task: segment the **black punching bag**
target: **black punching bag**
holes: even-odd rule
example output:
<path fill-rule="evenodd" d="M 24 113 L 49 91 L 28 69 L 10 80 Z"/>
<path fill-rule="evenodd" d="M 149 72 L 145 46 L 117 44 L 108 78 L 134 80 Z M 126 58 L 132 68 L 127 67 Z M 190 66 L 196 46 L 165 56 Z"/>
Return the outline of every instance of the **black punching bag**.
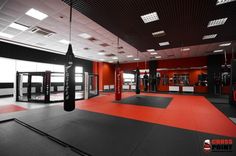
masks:
<path fill-rule="evenodd" d="M 68 50 L 66 54 L 65 72 L 64 89 L 64 110 L 67 111 L 73 111 L 75 108 L 75 69 L 74 60 L 75 58 L 72 50 L 72 46 L 73 45 L 69 44 Z"/>
<path fill-rule="evenodd" d="M 136 70 L 136 94 L 140 94 L 140 72 L 138 67 Z"/>

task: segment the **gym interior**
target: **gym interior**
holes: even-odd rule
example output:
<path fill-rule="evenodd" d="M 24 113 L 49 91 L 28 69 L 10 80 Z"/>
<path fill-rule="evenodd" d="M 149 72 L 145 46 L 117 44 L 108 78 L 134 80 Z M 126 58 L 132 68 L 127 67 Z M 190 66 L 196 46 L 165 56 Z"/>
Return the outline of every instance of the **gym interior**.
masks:
<path fill-rule="evenodd" d="M 84 0 L 0 0 L 0 156 L 118 156 L 236 156 L 236 150 L 236 0 Z"/>

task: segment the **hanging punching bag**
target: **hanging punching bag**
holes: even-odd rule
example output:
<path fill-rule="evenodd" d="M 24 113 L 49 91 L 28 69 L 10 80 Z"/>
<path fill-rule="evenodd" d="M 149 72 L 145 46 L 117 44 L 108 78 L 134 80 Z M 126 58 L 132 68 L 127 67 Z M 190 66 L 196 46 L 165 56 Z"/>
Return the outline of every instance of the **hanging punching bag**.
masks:
<path fill-rule="evenodd" d="M 140 72 L 138 67 L 136 70 L 136 94 L 140 94 Z"/>
<path fill-rule="evenodd" d="M 64 110 L 67 111 L 73 111 L 75 108 L 75 69 L 74 60 L 75 58 L 72 50 L 72 46 L 73 45 L 69 44 L 68 50 L 66 54 L 65 72 L 64 87 Z"/>
<path fill-rule="evenodd" d="M 122 81 L 121 78 L 122 80 L 120 68 L 119 66 L 119 63 L 118 61 L 116 66 L 115 73 L 115 100 L 121 100 L 122 88 Z"/>

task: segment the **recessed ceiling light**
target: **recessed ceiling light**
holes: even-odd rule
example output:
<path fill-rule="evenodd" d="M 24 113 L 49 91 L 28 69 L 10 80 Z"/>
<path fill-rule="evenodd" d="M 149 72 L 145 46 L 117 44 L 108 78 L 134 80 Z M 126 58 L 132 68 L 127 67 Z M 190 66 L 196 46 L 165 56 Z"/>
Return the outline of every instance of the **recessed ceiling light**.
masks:
<path fill-rule="evenodd" d="M 160 58 L 162 57 L 160 56 L 155 56 L 155 58 L 159 59 Z"/>
<path fill-rule="evenodd" d="M 181 51 L 189 51 L 191 49 L 189 48 L 182 48 Z"/>
<path fill-rule="evenodd" d="M 219 5 L 231 2 L 236 1 L 234 0 L 217 0 L 216 6 L 217 5 Z"/>
<path fill-rule="evenodd" d="M 222 47 L 223 47 L 231 45 L 231 43 L 225 43 L 223 44 L 218 45 Z"/>
<path fill-rule="evenodd" d="M 105 55 L 105 53 L 103 52 L 99 52 L 98 55 Z"/>
<path fill-rule="evenodd" d="M 158 53 L 156 52 L 153 52 L 149 54 L 153 55 L 156 55 Z"/>
<path fill-rule="evenodd" d="M 155 32 L 154 32 L 151 34 L 155 37 L 160 37 L 165 35 L 165 31 L 163 30 Z"/>
<path fill-rule="evenodd" d="M 166 42 L 162 42 L 158 44 L 161 46 L 166 46 L 170 44 L 168 41 Z"/>
<path fill-rule="evenodd" d="M 207 35 L 203 36 L 202 40 L 203 38 L 203 40 L 215 38 L 217 35 L 218 34 L 212 34 L 211 35 Z"/>
<path fill-rule="evenodd" d="M 92 36 L 86 33 L 82 33 L 77 36 L 79 36 L 85 39 L 88 39 L 92 37 Z"/>
<path fill-rule="evenodd" d="M 8 38 L 13 38 L 14 36 L 13 35 L 1 32 L 0 31 L 0 36 L 2 36 Z"/>
<path fill-rule="evenodd" d="M 156 50 L 154 49 L 147 49 L 148 52 L 152 52 Z"/>
<path fill-rule="evenodd" d="M 217 50 L 212 51 L 215 53 L 222 52 L 223 52 L 223 49 L 219 49 Z"/>
<path fill-rule="evenodd" d="M 25 13 L 25 14 L 39 20 L 42 20 L 48 17 L 48 15 L 37 10 L 33 8 L 32 8 Z"/>
<path fill-rule="evenodd" d="M 100 61 L 104 61 L 106 59 L 99 59 Z"/>
<path fill-rule="evenodd" d="M 109 63 L 113 63 L 115 61 L 108 61 Z"/>
<path fill-rule="evenodd" d="M 138 58 L 134 58 L 135 61 L 141 60 Z"/>
<path fill-rule="evenodd" d="M 69 44 L 70 42 L 70 41 L 63 39 L 58 42 L 65 44 Z"/>
<path fill-rule="evenodd" d="M 118 59 L 118 57 L 114 57 L 111 59 L 116 60 Z"/>
<path fill-rule="evenodd" d="M 148 23 L 159 20 L 159 18 L 156 12 L 154 12 L 144 15 L 141 16 L 141 17 L 144 23 Z"/>
<path fill-rule="evenodd" d="M 222 19 L 218 19 L 210 21 L 209 22 L 207 27 L 212 27 L 222 25 L 226 22 L 227 18 L 220 18 Z"/>
<path fill-rule="evenodd" d="M 134 55 L 128 55 L 125 57 L 130 58 L 134 57 L 132 56 Z"/>
<path fill-rule="evenodd" d="M 27 30 L 28 28 L 28 27 L 18 23 L 11 23 L 9 26 L 9 27 L 23 31 Z"/>

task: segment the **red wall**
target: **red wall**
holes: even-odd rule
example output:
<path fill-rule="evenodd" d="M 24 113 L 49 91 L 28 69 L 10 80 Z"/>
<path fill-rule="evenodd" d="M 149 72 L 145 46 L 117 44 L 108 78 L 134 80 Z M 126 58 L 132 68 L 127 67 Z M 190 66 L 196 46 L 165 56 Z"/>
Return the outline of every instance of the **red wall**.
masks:
<path fill-rule="evenodd" d="M 122 71 L 129 71 L 137 69 L 137 65 L 140 69 L 145 69 L 146 66 L 147 70 L 149 67 L 149 65 L 147 61 L 145 66 L 145 63 L 146 62 L 140 62 L 138 63 L 130 63 L 120 64 L 120 67 Z"/>
<path fill-rule="evenodd" d="M 99 75 L 99 90 L 103 90 L 103 86 L 106 85 L 114 85 L 114 77 L 115 69 L 113 64 L 106 63 L 100 62 L 93 62 L 93 72 Z"/>
<path fill-rule="evenodd" d="M 162 60 L 158 61 L 158 68 L 175 68 L 179 67 L 183 68 L 192 67 L 197 67 L 206 66 L 207 64 L 207 57 L 203 56 L 205 57 L 200 57 L 186 58 L 178 59 Z"/>

